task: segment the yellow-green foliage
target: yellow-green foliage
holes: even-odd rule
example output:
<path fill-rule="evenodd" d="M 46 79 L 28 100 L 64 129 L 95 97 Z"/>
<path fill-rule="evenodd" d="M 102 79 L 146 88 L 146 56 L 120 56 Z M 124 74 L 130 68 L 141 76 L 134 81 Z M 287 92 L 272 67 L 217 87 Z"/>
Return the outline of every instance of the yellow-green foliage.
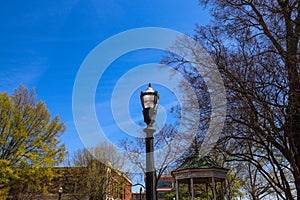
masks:
<path fill-rule="evenodd" d="M 20 86 L 10 97 L 7 93 L 0 93 L 0 179 L 0 189 L 7 188 L 8 186 L 20 189 L 26 188 L 34 191 L 43 190 L 48 181 L 52 179 L 53 173 L 51 168 L 62 161 L 65 150 L 65 146 L 60 144 L 59 135 L 65 131 L 65 126 L 56 115 L 52 120 L 44 102 L 36 100 L 36 96 L 34 91 L 29 91 L 24 86 Z"/>
<path fill-rule="evenodd" d="M 0 189 L 0 200 L 6 200 L 8 195 L 9 189 L 10 188 L 2 188 L 4 189 Z"/>

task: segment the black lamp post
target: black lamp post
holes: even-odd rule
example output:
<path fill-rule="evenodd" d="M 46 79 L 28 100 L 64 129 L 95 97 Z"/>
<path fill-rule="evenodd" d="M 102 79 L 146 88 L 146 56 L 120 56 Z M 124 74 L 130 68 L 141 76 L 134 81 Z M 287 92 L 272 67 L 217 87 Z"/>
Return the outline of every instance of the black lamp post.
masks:
<path fill-rule="evenodd" d="M 144 121 L 147 125 L 147 126 L 144 130 L 144 131 L 146 135 L 145 141 L 146 139 L 146 200 L 156 200 L 156 191 L 155 186 L 156 172 L 154 166 L 154 154 L 153 135 L 155 131 L 153 127 L 153 123 L 155 122 L 158 104 L 158 101 L 159 97 L 158 92 L 153 90 L 150 83 L 146 91 L 141 93 L 140 97 L 143 110 Z"/>
<path fill-rule="evenodd" d="M 61 186 L 58 191 L 59 193 L 59 200 L 61 200 L 61 196 L 63 191 L 63 188 Z"/>

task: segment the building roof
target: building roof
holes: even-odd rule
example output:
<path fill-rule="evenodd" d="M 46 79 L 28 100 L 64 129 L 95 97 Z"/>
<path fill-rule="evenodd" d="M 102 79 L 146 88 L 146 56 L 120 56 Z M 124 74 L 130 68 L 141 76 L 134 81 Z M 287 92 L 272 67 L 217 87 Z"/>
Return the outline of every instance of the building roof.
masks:
<path fill-rule="evenodd" d="M 186 159 L 184 163 L 174 171 L 180 171 L 188 169 L 207 169 L 211 168 L 216 169 L 224 169 L 214 161 L 208 156 L 206 156 L 202 157 L 198 155 L 194 155 Z"/>

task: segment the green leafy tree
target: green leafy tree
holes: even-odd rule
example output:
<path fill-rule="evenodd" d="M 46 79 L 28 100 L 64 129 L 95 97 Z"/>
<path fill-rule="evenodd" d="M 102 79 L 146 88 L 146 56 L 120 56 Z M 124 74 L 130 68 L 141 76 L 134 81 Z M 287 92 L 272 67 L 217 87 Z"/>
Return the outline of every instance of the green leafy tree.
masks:
<path fill-rule="evenodd" d="M 60 144 L 59 136 L 65 131 L 65 126 L 63 122 L 62 123 L 57 115 L 52 119 L 49 111 L 46 107 L 45 103 L 36 99 L 36 95 L 34 90 L 30 91 L 21 85 L 11 96 L 6 93 L 0 93 L 0 180 L 0 189 L 10 188 L 21 193 L 31 192 L 44 192 L 53 174 L 51 168 L 61 162 L 65 153 L 65 148 L 63 144 Z"/>

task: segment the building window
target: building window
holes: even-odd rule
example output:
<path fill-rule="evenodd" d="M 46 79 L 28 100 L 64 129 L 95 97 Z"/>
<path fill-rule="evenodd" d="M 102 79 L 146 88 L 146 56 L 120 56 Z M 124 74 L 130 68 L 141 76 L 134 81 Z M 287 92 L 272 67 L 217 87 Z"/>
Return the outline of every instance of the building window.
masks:
<path fill-rule="evenodd" d="M 158 186 L 160 187 L 164 186 L 168 186 L 172 187 L 172 183 L 170 182 L 158 182 Z"/>
<path fill-rule="evenodd" d="M 164 198 L 164 193 L 158 193 L 158 198 Z"/>

